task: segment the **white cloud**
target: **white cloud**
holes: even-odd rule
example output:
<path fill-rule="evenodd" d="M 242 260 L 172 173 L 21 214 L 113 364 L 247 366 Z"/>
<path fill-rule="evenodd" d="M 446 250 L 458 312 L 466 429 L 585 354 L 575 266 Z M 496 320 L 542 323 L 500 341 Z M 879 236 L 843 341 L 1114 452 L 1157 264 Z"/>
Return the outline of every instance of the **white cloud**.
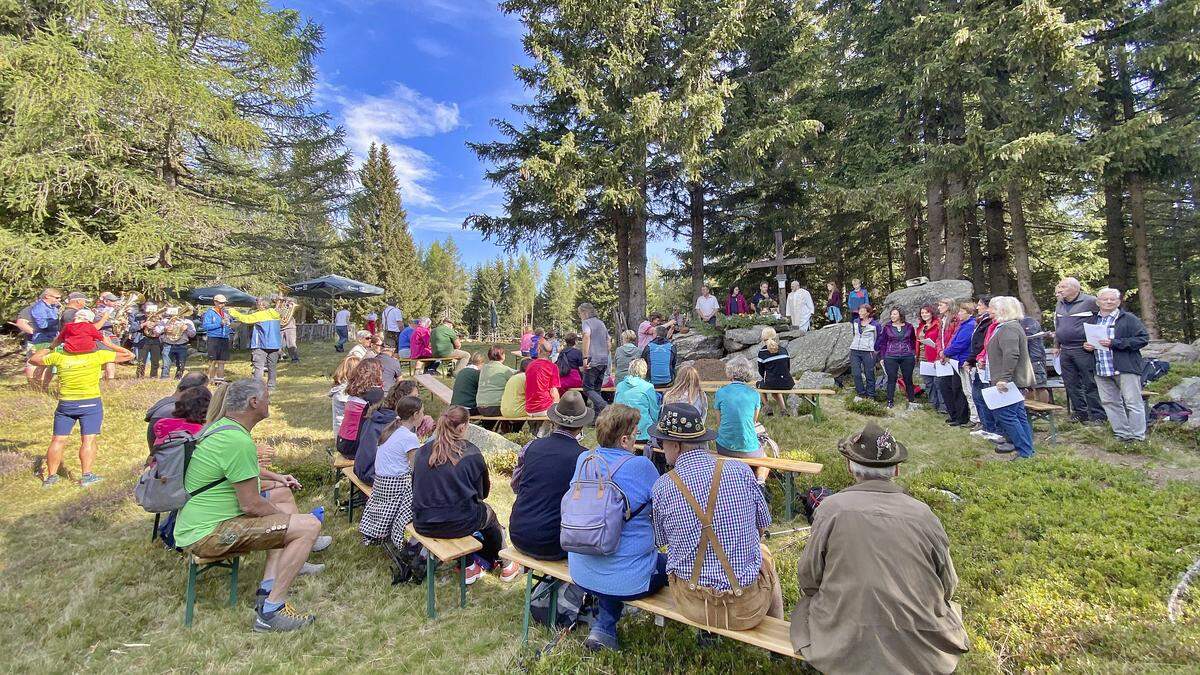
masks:
<path fill-rule="evenodd" d="M 444 59 L 448 57 L 453 53 L 451 49 L 438 41 L 425 37 L 414 39 L 413 43 L 416 49 L 427 55 L 437 59 Z"/>
<path fill-rule="evenodd" d="M 414 230 L 418 230 L 428 232 L 463 232 L 462 224 L 465 217 L 452 217 L 424 214 L 416 214 L 409 217 L 410 227 Z"/>

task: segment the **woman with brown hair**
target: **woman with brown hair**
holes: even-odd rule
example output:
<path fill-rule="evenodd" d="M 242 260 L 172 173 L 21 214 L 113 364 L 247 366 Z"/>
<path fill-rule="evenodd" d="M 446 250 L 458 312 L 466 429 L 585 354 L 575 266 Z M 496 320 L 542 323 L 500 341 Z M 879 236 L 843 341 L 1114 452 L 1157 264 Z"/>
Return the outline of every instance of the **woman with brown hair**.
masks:
<path fill-rule="evenodd" d="M 698 371 L 692 366 L 686 365 L 679 368 L 676 374 L 675 384 L 664 393 L 662 402 L 663 406 L 672 403 L 686 403 L 695 407 L 700 413 L 702 422 L 706 420 L 708 409 L 708 398 L 702 387 L 702 383 Z"/>
<path fill-rule="evenodd" d="M 360 362 L 351 374 L 346 386 L 345 392 L 348 396 L 344 415 L 337 434 L 337 449 L 344 457 L 354 458 L 357 450 L 360 431 L 366 409 L 383 399 L 384 393 L 382 386 L 382 369 L 380 363 L 373 359 L 367 359 Z"/>
<path fill-rule="evenodd" d="M 349 398 L 345 390 L 351 375 L 361 361 L 360 357 L 348 356 L 340 362 L 333 375 L 333 385 L 328 393 L 331 399 L 333 424 L 332 429 L 333 433 L 336 437 L 344 415 L 346 404 Z"/>
<path fill-rule="evenodd" d="M 479 448 L 466 439 L 470 412 L 461 406 L 449 406 L 439 418 L 432 438 L 415 451 L 412 468 L 413 526 L 419 535 L 440 538 L 454 538 L 470 536 L 475 532 L 481 533 L 482 548 L 477 556 L 491 567 L 502 568 L 499 553 L 504 543 L 504 532 L 491 507 L 484 501 L 491 491 L 487 464 Z M 501 580 L 507 582 L 517 580 L 521 567 L 513 562 L 503 566 L 500 573 Z M 466 581 L 469 585 L 482 577 L 486 570 L 476 561 L 466 569 Z"/>

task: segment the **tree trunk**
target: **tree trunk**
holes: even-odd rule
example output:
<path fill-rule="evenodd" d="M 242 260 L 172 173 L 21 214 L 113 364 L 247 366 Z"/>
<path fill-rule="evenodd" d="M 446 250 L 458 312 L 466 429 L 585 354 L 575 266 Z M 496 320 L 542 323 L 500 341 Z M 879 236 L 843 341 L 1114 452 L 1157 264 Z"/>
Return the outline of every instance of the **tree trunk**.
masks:
<path fill-rule="evenodd" d="M 1007 265 L 1008 256 L 1004 217 L 1004 205 L 1001 199 L 990 195 L 984 202 L 984 218 L 986 238 L 989 290 L 992 295 L 1011 295 Z"/>
<path fill-rule="evenodd" d="M 614 211 L 616 250 L 618 293 L 618 313 L 627 319 L 630 315 L 629 309 L 630 287 L 629 255 L 630 239 L 630 230 L 627 214 L 623 211 Z"/>
<path fill-rule="evenodd" d="M 705 281 L 704 268 L 705 242 L 704 238 L 705 218 L 705 191 L 703 183 L 695 180 L 691 185 L 689 191 L 689 209 L 691 232 L 691 280 L 693 297 L 699 297 L 701 289 Z"/>
<path fill-rule="evenodd" d="M 891 223 L 885 220 L 881 222 L 882 228 L 882 242 L 884 249 L 887 267 L 888 289 L 895 288 L 894 269 L 894 258 L 891 233 Z M 869 269 L 860 277 L 865 287 L 871 288 L 873 283 L 879 283 L 871 278 Z M 912 234 L 913 239 L 909 241 L 910 232 L 906 223 L 906 247 L 915 247 L 914 240 L 920 234 Z M 908 248 L 905 249 L 905 260 L 907 264 Z"/>
<path fill-rule="evenodd" d="M 928 196 L 926 236 L 926 248 L 928 257 L 929 279 L 934 280 L 944 279 L 945 249 L 944 241 L 946 214 L 944 200 L 946 190 L 944 178 L 939 177 L 930 181 L 928 188 Z"/>
<path fill-rule="evenodd" d="M 1128 257 L 1123 216 L 1123 186 L 1120 177 L 1107 177 L 1104 187 L 1105 199 L 1104 213 L 1105 217 L 1105 234 L 1107 242 L 1106 251 L 1109 269 L 1107 281 L 1109 286 L 1123 290 L 1127 289 L 1129 277 L 1127 263 Z"/>
<path fill-rule="evenodd" d="M 1148 248 L 1148 241 L 1145 205 L 1145 193 L 1143 177 L 1137 173 L 1133 173 L 1128 178 L 1131 208 L 1131 219 L 1134 243 L 1135 266 L 1138 285 L 1138 297 L 1142 320 L 1152 339 L 1159 339 L 1157 316 L 1157 309 L 1151 273 L 1151 263 Z"/>
<path fill-rule="evenodd" d="M 1030 250 L 1020 185 L 1014 182 L 1009 185 L 1008 192 L 1012 237 L 1013 261 L 1016 277 L 1018 297 L 1024 305 L 1026 314 L 1038 317 L 1041 311 L 1033 285 L 1029 254 Z"/>
<path fill-rule="evenodd" d="M 632 215 L 629 233 L 629 251 L 628 268 L 630 297 L 628 303 L 628 312 L 629 326 L 637 326 L 647 317 L 646 277 L 647 253 L 647 224 L 644 212 L 640 211 Z"/>
<path fill-rule="evenodd" d="M 920 240 L 922 226 L 920 204 L 915 202 L 907 205 L 904 210 L 905 226 L 905 246 L 903 259 L 905 279 L 911 279 L 921 276 L 923 271 Z M 891 239 L 888 235 L 889 258 L 890 262 Z M 894 288 L 894 282 L 889 284 Z"/>
<path fill-rule="evenodd" d="M 960 171 L 954 171 L 947 180 L 947 193 L 946 200 L 950 204 L 945 210 L 945 260 L 943 270 L 943 278 L 950 279 L 963 279 L 964 251 L 964 212 L 962 207 L 956 204 L 961 201 L 965 192 L 965 179 Z"/>
<path fill-rule="evenodd" d="M 969 255 L 969 263 L 971 274 L 971 281 L 976 292 L 981 292 L 985 286 L 985 264 L 982 249 L 981 233 L 978 220 L 978 203 L 972 203 L 964 211 L 964 223 Z"/>

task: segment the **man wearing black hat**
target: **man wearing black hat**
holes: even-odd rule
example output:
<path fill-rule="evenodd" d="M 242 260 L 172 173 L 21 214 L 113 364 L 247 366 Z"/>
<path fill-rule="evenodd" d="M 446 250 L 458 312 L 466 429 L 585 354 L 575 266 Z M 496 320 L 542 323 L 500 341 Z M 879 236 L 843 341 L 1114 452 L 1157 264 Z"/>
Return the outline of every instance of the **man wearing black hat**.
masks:
<path fill-rule="evenodd" d="M 923 503 L 908 495 L 894 481 L 900 463 L 907 459 L 907 449 L 878 425 L 869 422 L 862 431 L 840 441 L 839 449 L 857 483 L 823 500 L 814 513 L 812 530 L 798 564 L 800 597 L 791 618 L 791 640 L 794 648 L 821 673 L 952 673 L 969 646 L 958 604 L 950 601 L 958 581 L 950 555 L 948 538 L 937 516 Z"/>
<path fill-rule="evenodd" d="M 595 416 L 593 408 L 587 406 L 579 390 L 570 390 L 545 413 L 555 427 L 552 433 L 528 443 L 520 452 L 511 485 L 516 497 L 509 520 L 509 535 L 514 546 L 531 557 L 547 560 L 566 560 L 567 554 L 560 546 L 561 512 L 560 505 L 573 477 L 579 455 L 588 451 L 579 442 L 584 428 L 592 424 Z"/>
<path fill-rule="evenodd" d="M 719 628 L 746 630 L 759 624 L 764 616 L 783 617 L 783 604 L 780 586 L 769 551 L 759 541 L 771 521 L 768 506 L 754 473 L 745 463 L 709 454 L 707 446 L 717 433 L 706 428 L 700 411 L 690 404 L 674 403 L 664 406 L 658 422 L 647 431 L 658 441 L 672 470 L 659 478 L 653 487 L 653 519 L 656 545 L 667 545 L 668 586 L 678 609 L 691 621 Z"/>

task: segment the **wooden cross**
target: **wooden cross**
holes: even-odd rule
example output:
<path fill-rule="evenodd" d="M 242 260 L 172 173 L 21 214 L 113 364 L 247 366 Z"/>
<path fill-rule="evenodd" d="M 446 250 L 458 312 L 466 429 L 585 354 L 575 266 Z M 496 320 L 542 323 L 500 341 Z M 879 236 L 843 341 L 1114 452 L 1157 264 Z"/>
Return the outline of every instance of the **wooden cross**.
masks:
<path fill-rule="evenodd" d="M 785 296 L 787 277 L 785 267 L 791 265 L 809 265 L 817 263 L 815 257 L 808 256 L 788 258 L 784 258 L 783 237 L 782 229 L 774 229 L 775 258 L 755 261 L 747 265 L 745 269 L 757 269 L 774 267 L 776 271 L 776 278 L 781 299 Z"/>

